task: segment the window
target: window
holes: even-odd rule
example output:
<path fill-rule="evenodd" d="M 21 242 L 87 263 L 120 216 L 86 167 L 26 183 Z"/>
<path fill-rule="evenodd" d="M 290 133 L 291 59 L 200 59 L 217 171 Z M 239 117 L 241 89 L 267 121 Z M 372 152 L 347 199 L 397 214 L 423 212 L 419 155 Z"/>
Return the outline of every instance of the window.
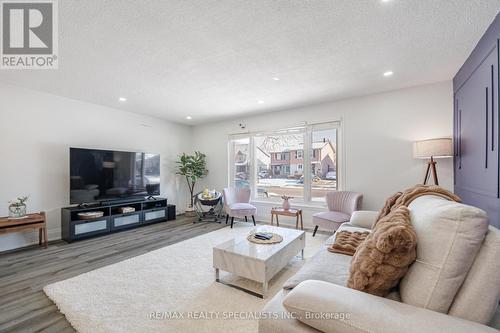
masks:
<path fill-rule="evenodd" d="M 303 185 L 298 183 L 299 174 L 292 172 L 293 168 L 290 158 L 290 152 L 293 148 L 303 144 L 304 135 L 302 131 L 295 133 L 260 135 L 256 134 L 253 138 L 253 149 L 255 152 L 255 162 L 259 170 L 268 170 L 268 172 L 259 172 L 254 183 L 254 192 L 257 198 L 279 198 L 285 194 L 298 198 L 303 198 Z"/>
<path fill-rule="evenodd" d="M 279 130 L 272 132 L 247 134 L 243 137 L 230 137 L 229 152 L 231 162 L 229 175 L 231 183 L 238 187 L 248 186 L 252 189 L 253 199 L 281 201 L 281 196 L 286 195 L 294 197 L 296 202 L 324 202 L 326 193 L 338 189 L 337 173 L 338 169 L 338 143 L 340 126 L 339 122 L 333 122 L 291 129 Z"/>
<path fill-rule="evenodd" d="M 311 163 L 312 182 L 311 187 L 311 201 L 325 201 L 326 193 L 333 190 L 337 190 L 337 128 L 328 128 L 326 129 L 312 129 L 312 146 L 314 154 Z"/>
<path fill-rule="evenodd" d="M 230 147 L 230 152 L 232 152 L 232 168 L 231 168 L 233 172 L 232 181 L 233 186 L 237 188 L 244 187 L 250 187 L 250 158 L 249 154 L 250 142 L 249 138 L 244 138 L 240 139 L 231 140 L 229 145 Z"/>

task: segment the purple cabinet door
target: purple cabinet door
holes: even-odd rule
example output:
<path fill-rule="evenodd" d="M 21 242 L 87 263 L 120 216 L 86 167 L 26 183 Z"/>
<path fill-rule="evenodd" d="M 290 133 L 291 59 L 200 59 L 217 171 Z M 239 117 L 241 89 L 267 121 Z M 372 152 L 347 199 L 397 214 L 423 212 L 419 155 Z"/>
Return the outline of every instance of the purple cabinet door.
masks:
<path fill-rule="evenodd" d="M 499 194 L 498 148 L 498 58 L 496 44 L 484 60 L 455 94 L 455 148 L 457 152 L 455 159 L 455 170 L 456 174 L 455 185 L 460 192 L 466 191 L 489 197 L 498 198 Z"/>

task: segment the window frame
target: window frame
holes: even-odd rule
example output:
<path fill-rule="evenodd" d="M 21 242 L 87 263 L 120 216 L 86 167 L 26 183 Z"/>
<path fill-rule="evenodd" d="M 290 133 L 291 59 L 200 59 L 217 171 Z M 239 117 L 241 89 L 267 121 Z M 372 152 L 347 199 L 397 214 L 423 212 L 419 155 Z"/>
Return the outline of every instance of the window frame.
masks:
<path fill-rule="evenodd" d="M 314 149 L 312 143 L 313 131 L 332 129 L 336 129 L 337 138 L 336 139 L 337 179 L 336 190 L 341 192 L 345 187 L 344 147 L 343 140 L 343 122 L 340 120 L 321 123 L 310 124 L 296 127 L 281 129 L 234 134 L 230 134 L 228 138 L 228 153 L 229 161 L 228 184 L 234 184 L 235 176 L 234 158 L 235 154 L 234 149 L 234 140 L 247 138 L 249 142 L 249 184 L 252 191 L 252 202 L 268 204 L 281 202 L 280 198 L 260 198 L 257 191 L 258 169 L 255 159 L 255 143 L 254 138 L 257 136 L 290 134 L 303 133 L 303 149 L 300 149 L 302 156 L 298 158 L 298 149 L 295 154 L 297 159 L 301 159 L 302 173 L 306 175 L 311 173 Z M 298 198 L 293 201 L 296 206 L 325 206 L 327 202 L 319 201 L 312 201 L 312 180 L 308 177 L 304 177 L 304 181 L 303 198 Z M 283 153 L 275 153 L 280 155 L 282 161 L 285 157 Z M 292 153 L 288 152 L 291 160 L 292 158 Z"/>

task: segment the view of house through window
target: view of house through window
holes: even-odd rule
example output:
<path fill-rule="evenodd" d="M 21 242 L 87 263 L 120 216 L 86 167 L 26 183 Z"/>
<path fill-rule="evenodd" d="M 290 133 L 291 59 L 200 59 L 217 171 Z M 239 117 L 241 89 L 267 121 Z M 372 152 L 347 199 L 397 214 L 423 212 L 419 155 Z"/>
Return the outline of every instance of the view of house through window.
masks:
<path fill-rule="evenodd" d="M 283 195 L 292 196 L 298 201 L 324 202 L 326 193 L 338 189 L 337 177 L 338 135 L 338 123 L 333 123 L 290 130 L 279 130 L 275 132 L 250 134 L 245 138 L 230 139 L 230 154 L 234 159 L 231 172 L 231 182 L 237 187 L 251 187 L 254 198 L 265 200 L 279 200 Z"/>
<path fill-rule="evenodd" d="M 233 173 L 234 171 L 234 181 L 233 183 L 236 188 L 245 187 L 250 187 L 250 156 L 249 154 L 250 142 L 249 138 L 243 138 L 241 139 L 232 140 L 231 144 L 234 156 Z"/>
<path fill-rule="evenodd" d="M 295 198 L 304 198 L 304 187 L 300 180 L 303 172 L 298 167 L 302 160 L 297 158 L 297 151 L 303 149 L 304 139 L 304 133 L 294 133 L 286 134 L 254 136 L 254 147 L 257 170 L 256 186 L 258 190 L 257 196 L 261 198 L 268 197 L 280 197 L 284 195 L 292 196 Z"/>
<path fill-rule="evenodd" d="M 326 192 L 334 190 L 337 190 L 337 128 L 329 128 L 331 129 L 312 130 L 312 142 L 313 156 L 311 160 L 311 201 L 324 201 L 325 199 Z"/>

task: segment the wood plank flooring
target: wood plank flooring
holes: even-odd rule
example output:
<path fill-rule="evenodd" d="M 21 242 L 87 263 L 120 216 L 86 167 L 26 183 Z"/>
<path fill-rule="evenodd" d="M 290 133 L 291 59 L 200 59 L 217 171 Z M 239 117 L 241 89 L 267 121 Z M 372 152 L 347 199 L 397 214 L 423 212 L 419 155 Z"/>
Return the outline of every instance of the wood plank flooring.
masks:
<path fill-rule="evenodd" d="M 177 220 L 159 223 L 109 235 L 76 242 L 69 244 L 62 241 L 50 242 L 47 250 L 35 246 L 0 254 L 0 332 L 74 332 L 73 328 L 53 303 L 45 294 L 42 289 L 45 285 L 68 278 L 167 246 L 224 227 L 226 223 L 192 223 L 193 219 L 179 216 Z"/>
<path fill-rule="evenodd" d="M 45 285 L 68 278 L 167 246 L 224 227 L 226 223 L 192 223 L 192 219 L 180 217 L 176 220 L 152 225 L 68 244 L 62 241 L 49 242 L 49 246 L 46 250 L 36 246 L 0 254 L 0 332 L 48 332 L 75 332 L 69 323 L 42 290 Z M 500 308 L 492 324 L 494 328 L 500 329 Z"/>

